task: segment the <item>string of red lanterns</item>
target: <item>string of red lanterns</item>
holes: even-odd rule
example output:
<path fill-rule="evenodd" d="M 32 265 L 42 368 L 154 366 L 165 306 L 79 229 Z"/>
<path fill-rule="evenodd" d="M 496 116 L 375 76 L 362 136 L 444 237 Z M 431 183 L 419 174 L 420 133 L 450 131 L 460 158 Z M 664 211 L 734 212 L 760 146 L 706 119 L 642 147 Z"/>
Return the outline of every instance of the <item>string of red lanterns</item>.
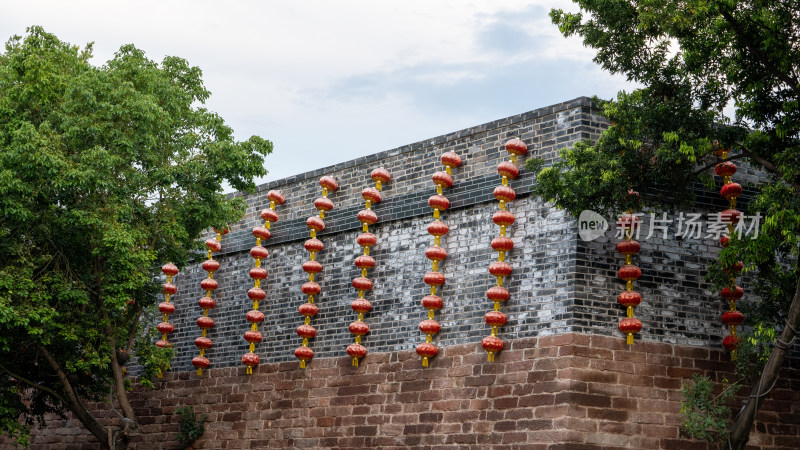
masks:
<path fill-rule="evenodd" d="M 729 149 L 723 148 L 716 151 L 723 161 L 715 166 L 715 173 L 723 178 L 723 184 L 720 193 L 723 198 L 729 201 L 730 206 L 720 214 L 721 221 L 728 224 L 728 235 L 721 238 L 720 243 L 722 247 L 727 247 L 729 243 L 729 238 L 734 232 L 734 225 L 738 223 L 741 218 L 741 212 L 736 209 L 737 198 L 742 195 L 742 187 L 739 183 L 731 182 L 731 176 L 737 172 L 737 166 L 732 162 L 727 160 L 729 153 Z M 729 275 L 730 286 L 724 287 L 719 294 L 729 303 L 729 310 L 722 314 L 721 320 L 730 330 L 730 334 L 723 339 L 723 346 L 731 352 L 731 359 L 735 360 L 737 356 L 736 351 L 740 341 L 736 333 L 736 327 L 744 321 L 744 315 L 736 309 L 736 301 L 743 297 L 743 289 L 736 284 L 736 274 L 744 270 L 742 261 L 737 261 L 733 266 L 725 268 L 725 272 Z"/>
<path fill-rule="evenodd" d="M 165 300 L 159 304 L 158 308 L 162 315 L 162 322 L 158 324 L 156 328 L 162 335 L 161 339 L 157 341 L 155 345 L 162 348 L 171 348 L 172 344 L 168 340 L 168 334 L 174 333 L 174 326 L 168 322 L 168 316 L 175 312 L 175 307 L 171 301 L 171 295 L 176 294 L 178 288 L 172 282 L 172 277 L 178 274 L 178 269 L 173 263 L 168 263 L 162 266 L 161 270 L 166 276 L 166 281 L 162 286 L 162 292 L 165 296 Z"/>
<path fill-rule="evenodd" d="M 618 277 L 626 282 L 626 290 L 619 294 L 617 299 L 620 304 L 626 307 L 626 317 L 620 320 L 618 327 L 619 331 L 626 335 L 626 344 L 631 346 L 634 342 L 634 334 L 640 332 L 642 328 L 642 322 L 634 316 L 634 307 L 640 304 L 642 300 L 641 294 L 633 290 L 633 282 L 639 279 L 642 274 L 641 269 L 633 263 L 632 257 L 641 251 L 641 244 L 633 239 L 633 234 L 641 224 L 641 219 L 633 213 L 631 208 L 617 220 L 617 224 L 624 232 L 623 240 L 618 243 L 616 247 L 617 251 L 625 256 L 625 263 L 618 271 Z M 640 199 L 640 194 L 632 190 L 627 190 L 628 201 L 638 203 Z"/>
<path fill-rule="evenodd" d="M 436 194 L 429 198 L 429 205 L 433 210 L 434 221 L 428 227 L 428 232 L 434 236 L 434 244 L 426 250 L 425 255 L 432 263 L 431 271 L 425 274 L 424 282 L 430 286 L 430 294 L 423 297 L 422 306 L 428 311 L 426 319 L 420 322 L 419 327 L 420 331 L 426 335 L 424 342 L 417 345 L 416 352 L 422 359 L 422 367 L 428 367 L 430 359 L 438 355 L 438 348 L 432 341 L 434 335 L 439 333 L 441 326 L 435 319 L 435 312 L 443 307 L 443 299 L 437 295 L 437 288 L 443 284 L 446 278 L 439 271 L 439 263 L 447 257 L 447 251 L 441 247 L 441 239 L 449 230 L 448 226 L 440 220 L 440 211 L 448 209 L 450 205 L 449 200 L 443 195 L 443 188 L 449 188 L 453 185 L 452 168 L 462 165 L 462 159 L 454 152 L 447 152 L 441 155 L 441 160 L 445 167 L 445 171 L 438 171 L 433 174 L 432 178 L 436 188 Z"/>
<path fill-rule="evenodd" d="M 251 329 L 244 333 L 244 338 L 249 344 L 249 351 L 242 356 L 241 361 L 247 367 L 246 373 L 251 374 L 260 361 L 259 357 L 255 352 L 255 344 L 262 342 L 263 336 L 258 330 L 258 324 L 264 320 L 264 315 L 259 309 L 259 301 L 265 300 L 266 294 L 261 287 L 261 283 L 267 276 L 267 270 L 262 267 L 262 260 L 268 256 L 268 251 L 261 245 L 263 240 L 269 239 L 271 235 L 270 230 L 272 222 L 277 222 L 278 215 L 275 209 L 277 205 L 282 205 L 286 198 L 278 191 L 272 190 L 267 193 L 267 197 L 270 201 L 269 208 L 264 209 L 261 213 L 261 217 L 265 221 L 263 226 L 254 227 L 252 233 L 256 238 L 256 246 L 251 249 L 250 254 L 255 260 L 255 266 L 249 270 L 250 277 L 254 279 L 254 287 L 248 290 L 248 296 L 252 302 L 252 308 L 245 316 L 246 320 L 251 323 Z"/>
<path fill-rule="evenodd" d="M 195 346 L 200 349 L 199 355 L 193 358 L 192 365 L 197 368 L 197 374 L 202 376 L 202 371 L 210 366 L 210 361 L 205 355 L 205 350 L 212 348 L 212 341 L 207 336 L 207 331 L 215 326 L 212 318 L 208 316 L 208 312 L 216 306 L 216 302 L 212 297 L 212 292 L 218 288 L 219 284 L 213 277 L 213 273 L 220 268 L 220 264 L 213 259 L 213 252 L 219 252 L 221 249 L 221 240 L 223 235 L 228 233 L 228 229 L 224 228 L 221 230 L 213 229 L 216 234 L 216 238 L 211 238 L 205 241 L 207 249 L 207 260 L 203 262 L 202 269 L 208 272 L 208 278 L 201 281 L 201 287 L 207 294 L 197 302 L 203 311 L 203 315 L 196 320 L 197 326 L 202 330 L 201 336 L 195 339 Z"/>
<path fill-rule="evenodd" d="M 352 284 L 358 292 L 358 297 L 351 303 L 351 307 L 357 314 L 357 320 L 349 324 L 349 331 L 355 336 L 354 343 L 349 345 L 346 349 L 346 353 L 352 358 L 352 365 L 356 367 L 359 365 L 359 360 L 366 356 L 368 350 L 361 344 L 361 338 L 369 332 L 369 326 L 363 321 L 365 313 L 371 311 L 371 303 L 364 298 L 365 292 L 372 289 L 373 283 L 368 277 L 368 269 L 375 267 L 375 260 L 369 255 L 370 247 L 377 243 L 377 237 L 369 231 L 369 225 L 375 224 L 378 219 L 377 214 L 371 209 L 371 205 L 380 203 L 382 199 L 381 193 L 383 184 L 388 183 L 391 178 L 390 173 L 383 168 L 377 168 L 372 171 L 370 175 L 375 184 L 375 188 L 369 187 L 362 190 L 362 196 L 365 201 L 365 209 L 360 211 L 357 216 L 362 225 L 362 232 L 357 238 L 357 242 L 363 249 L 362 255 L 358 256 L 354 263 L 361 271 L 361 276 L 353 279 Z"/>
<path fill-rule="evenodd" d="M 503 348 L 503 341 L 497 337 L 498 328 L 507 322 L 507 316 L 500 311 L 502 302 L 507 301 L 510 295 L 507 289 L 503 286 L 505 277 L 509 276 L 512 271 L 512 266 L 505 261 L 506 253 L 513 249 L 513 241 L 506 236 L 508 227 L 514 223 L 515 217 L 507 208 L 507 203 L 513 201 L 516 197 L 516 193 L 508 184 L 508 180 L 517 178 L 519 174 L 517 163 L 518 156 L 527 154 L 527 146 L 522 140 L 514 138 L 506 142 L 505 148 L 510 155 L 510 160 L 502 162 L 498 165 L 497 171 L 502 177 L 502 184 L 494 189 L 493 193 L 499 204 L 499 210 L 493 214 L 493 222 L 501 227 L 499 236 L 493 239 L 491 243 L 492 249 L 498 252 L 498 261 L 489 265 L 489 271 L 496 279 L 496 285 L 487 290 L 487 297 L 494 302 L 493 310 L 485 314 L 485 321 L 491 328 L 491 333 L 482 340 L 481 345 L 488 353 L 487 358 L 489 362 L 495 361 L 495 354 L 500 352 Z"/>
<path fill-rule="evenodd" d="M 324 217 L 326 212 L 333 209 L 333 203 L 327 196 L 338 189 L 338 183 L 333 177 L 324 176 L 318 181 L 322 188 L 322 197 L 315 200 L 314 205 L 319 212 L 319 216 L 312 216 L 307 219 L 306 223 L 310 231 L 310 238 L 304 244 L 305 249 L 310 252 L 309 260 L 303 263 L 302 268 L 308 275 L 308 281 L 301 286 L 302 293 L 308 296 L 307 302 L 301 305 L 298 310 L 301 315 L 305 317 L 304 323 L 295 330 L 302 339 L 302 343 L 294 352 L 295 357 L 300 360 L 299 367 L 306 368 L 306 362 L 312 360 L 315 352 L 309 347 L 309 339 L 316 337 L 316 330 L 311 324 L 311 317 L 316 316 L 319 310 L 314 303 L 314 296 L 320 294 L 322 288 L 314 280 L 316 274 L 322 271 L 322 266 L 316 259 L 317 254 L 325 247 L 317 237 L 317 233 L 325 229 Z"/>

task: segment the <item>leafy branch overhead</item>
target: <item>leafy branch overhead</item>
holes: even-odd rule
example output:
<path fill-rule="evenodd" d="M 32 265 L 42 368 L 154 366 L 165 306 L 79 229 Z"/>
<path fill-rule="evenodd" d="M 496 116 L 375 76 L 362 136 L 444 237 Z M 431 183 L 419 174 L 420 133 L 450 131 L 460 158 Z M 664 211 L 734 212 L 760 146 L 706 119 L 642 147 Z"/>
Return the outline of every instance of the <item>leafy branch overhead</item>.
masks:
<path fill-rule="evenodd" d="M 124 45 L 104 66 L 91 65 L 92 45 L 80 49 L 35 26 L 23 37 L 11 37 L 0 56 L 0 326 L 4 331 L 0 337 L 0 430 L 23 441 L 33 422 L 43 422 L 46 413 L 71 411 L 104 446 L 124 447 L 128 435 L 136 431 L 136 420 L 125 390 L 124 364 L 133 350 L 145 369 L 143 381 L 148 384 L 154 372 L 168 367 L 172 352 L 152 349 L 144 329 L 159 297 L 158 268 L 167 261 L 183 267 L 200 246 L 200 234 L 211 227 L 241 220 L 246 206 L 240 197 L 228 198 L 221 191 L 225 183 L 239 190 L 253 190 L 253 178 L 266 173 L 261 160 L 272 151 L 272 143 L 256 136 L 239 143 L 221 117 L 202 106 L 211 94 L 203 84 L 201 70 L 178 57 L 166 57 L 158 64 L 132 45 Z M 84 409 L 82 400 L 102 400 L 110 397 L 125 419 L 121 428 L 103 426 Z"/>
<path fill-rule="evenodd" d="M 800 298 L 798 260 L 800 228 L 800 48 L 800 17 L 793 1 L 667 0 L 612 1 L 575 0 L 580 12 L 551 11 L 551 18 L 565 36 L 580 36 L 586 46 L 596 50 L 594 61 L 612 73 L 622 74 L 642 87 L 629 93 L 621 92 L 614 101 L 596 101 L 610 125 L 596 143 L 580 143 L 562 151 L 561 158 L 539 171 L 534 193 L 577 216 L 583 209 L 618 212 L 632 206 L 625 203 L 627 189 L 640 191 L 646 208 L 665 209 L 693 206 L 695 193 L 720 189 L 709 175 L 717 159 L 712 153 L 718 146 L 732 149 L 732 157 L 759 171 L 760 176 L 744 186 L 749 196 L 743 204 L 748 215 L 762 214 L 762 225 L 756 239 L 733 239 L 709 270 L 709 277 L 719 288 L 731 282 L 725 269 L 740 260 L 751 277 L 755 295 L 741 305 L 751 326 L 770 328 L 776 343 L 767 357 L 760 356 L 762 369 L 747 401 L 727 432 L 729 448 L 743 449 L 756 411 L 764 397 L 763 387 L 772 385 L 800 323 Z"/>

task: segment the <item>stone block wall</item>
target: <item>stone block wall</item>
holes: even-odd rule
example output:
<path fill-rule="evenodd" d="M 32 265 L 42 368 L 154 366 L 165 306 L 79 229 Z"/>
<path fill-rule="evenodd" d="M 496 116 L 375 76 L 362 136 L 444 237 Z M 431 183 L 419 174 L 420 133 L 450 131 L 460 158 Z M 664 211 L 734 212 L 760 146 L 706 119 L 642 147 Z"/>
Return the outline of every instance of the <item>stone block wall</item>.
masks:
<path fill-rule="evenodd" d="M 141 423 L 141 433 L 132 444 L 133 449 L 175 449 L 178 420 L 173 411 L 188 404 L 207 419 L 206 430 L 194 449 L 323 448 L 601 450 L 632 449 L 722 449 L 718 446 L 680 437 L 680 385 L 693 373 L 708 374 L 718 381 L 731 376 L 732 365 L 723 351 L 648 341 L 628 348 L 621 338 L 565 332 L 559 335 L 515 339 L 492 363 L 487 362 L 485 352 L 475 343 L 447 346 L 430 368 L 422 369 L 413 350 L 370 354 L 369 362 L 353 368 L 346 358 L 322 358 L 300 371 L 292 361 L 262 365 L 254 375 L 246 375 L 243 367 L 216 368 L 199 378 L 188 372 L 169 372 L 155 390 L 136 388 L 131 398 Z M 800 441 L 800 390 L 797 385 L 800 367 L 797 362 L 783 370 L 781 379 L 761 409 L 750 440 L 750 449 L 795 449 Z M 32 448 L 99 449 L 99 445 L 72 419 L 35 436 Z M 116 416 L 104 405 L 97 405 L 106 421 Z"/>
<path fill-rule="evenodd" d="M 679 436 L 680 383 L 696 371 L 720 380 L 732 371 L 728 356 L 719 350 L 724 330 L 718 320 L 724 305 L 704 280 L 705 268 L 717 256 L 715 240 L 648 239 L 636 259 L 644 274 L 637 287 L 645 299 L 635 312 L 645 325 L 634 346 L 629 348 L 615 326 L 625 313 L 615 300 L 624 285 L 615 275 L 623 260 L 615 251 L 613 229 L 593 243 L 580 241 L 574 218 L 527 193 L 535 178 L 524 170 L 511 185 L 519 196 L 509 207 L 518 220 L 508 231 L 516 246 L 506 259 L 515 270 L 505 281 L 512 298 L 502 306 L 510 321 L 498 333 L 507 346 L 491 364 L 478 343 L 489 331 L 482 318 L 492 307 L 484 292 L 495 283 L 487 268 L 496 258 L 489 241 L 499 233 L 490 216 L 498 207 L 491 191 L 501 182 L 495 166 L 508 157 L 502 146 L 509 138 L 520 138 L 530 147 L 528 156 L 553 161 L 560 149 L 585 139 L 595 140 L 606 124 L 587 97 L 577 99 L 262 185 L 247 198 L 247 216 L 223 238 L 217 292 L 218 306 L 209 313 L 217 325 L 209 332 L 211 369 L 197 377 L 191 365 L 199 315 L 200 281 L 207 275 L 197 266 L 185 268 L 177 277 L 176 313 L 169 317 L 177 331 L 170 336 L 177 352 L 173 368 L 152 392 L 137 388 L 131 396 L 143 427 L 133 448 L 175 448 L 176 407 L 191 404 L 210 421 L 198 448 L 529 448 L 533 449 L 714 448 Z M 425 227 L 432 220 L 427 198 L 435 192 L 430 176 L 442 167 L 438 156 L 455 150 L 465 163 L 453 173 L 454 187 L 444 191 L 453 206 L 441 215 L 451 230 L 441 241 L 449 256 L 440 267 L 448 282 L 440 291 L 445 306 L 437 315 L 443 330 L 433 339 L 442 353 L 424 370 L 413 348 L 425 339 L 416 327 L 426 314 L 419 301 L 429 290 L 421 279 L 430 266 L 423 252 L 433 242 Z M 380 221 L 369 229 L 380 239 L 371 252 L 377 263 L 369 275 L 376 285 L 367 296 L 374 308 L 365 318 L 372 331 L 362 341 L 370 352 L 358 368 L 352 367 L 344 349 L 353 339 L 346 326 L 356 317 L 349 305 L 357 293 L 350 283 L 360 272 L 352 263 L 361 250 L 354 240 L 361 229 L 355 215 L 363 206 L 360 190 L 373 184 L 368 175 L 376 167 L 384 167 L 394 176 L 383 192 L 384 201 L 373 207 Z M 317 301 L 321 313 L 312 320 L 319 333 L 311 344 L 317 356 L 304 371 L 292 354 L 301 341 L 294 329 L 303 322 L 296 308 L 306 300 L 299 287 L 308 279 L 301 266 L 308 256 L 302 245 L 309 233 L 304 220 L 317 213 L 312 203 L 322 192 L 317 180 L 324 175 L 336 177 L 341 188 L 329 196 L 336 207 L 326 215 L 326 228 L 319 236 L 326 246 L 318 257 L 324 269 L 316 278 L 323 290 Z M 261 307 L 267 318 L 259 328 L 265 340 L 256 347 L 262 363 L 249 377 L 239 362 L 248 347 L 242 336 L 249 326 L 244 317 L 251 304 L 245 293 L 253 284 L 247 273 L 254 263 L 248 252 L 255 243 L 251 228 L 262 223 L 258 213 L 268 205 L 267 191 L 279 188 L 287 197 L 265 246 L 271 254 L 263 263 L 270 275 L 261 285 L 268 294 Z M 800 448 L 800 372 L 794 360 L 760 412 L 751 443 L 756 449 Z M 72 419 L 35 432 L 33 448 L 94 448 L 93 439 Z M 699 191 L 697 211 L 721 211 L 716 193 Z M 103 405 L 94 405 L 107 421 L 116 415 Z M 750 169 L 742 168 L 742 180 L 758 176 Z"/>

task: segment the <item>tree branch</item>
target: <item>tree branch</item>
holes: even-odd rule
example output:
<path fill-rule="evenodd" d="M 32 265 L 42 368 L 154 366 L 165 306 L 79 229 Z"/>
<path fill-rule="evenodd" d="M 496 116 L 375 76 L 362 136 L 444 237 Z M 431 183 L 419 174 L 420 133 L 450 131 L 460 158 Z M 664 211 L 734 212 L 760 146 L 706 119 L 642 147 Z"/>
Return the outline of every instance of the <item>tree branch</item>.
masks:
<path fill-rule="evenodd" d="M 800 325 L 800 278 L 787 316 L 786 325 L 781 333 L 778 343 L 783 345 L 775 345 L 758 381 L 753 387 L 751 393 L 744 406 L 735 419 L 728 437 L 726 448 L 737 450 L 743 449 L 748 441 L 751 426 L 768 390 L 776 381 L 779 371 L 785 360 L 789 344 L 793 342 L 796 335 L 796 331 Z"/>
<path fill-rule="evenodd" d="M 88 412 L 80 401 L 70 383 L 66 374 L 58 363 L 44 346 L 40 344 L 36 346 L 43 355 L 57 376 L 62 385 L 67 396 L 67 401 L 63 404 L 68 407 L 83 424 L 99 441 L 105 445 L 109 431 L 104 427 Z"/>
<path fill-rule="evenodd" d="M 11 371 L 4 366 L 0 365 L 0 370 L 6 373 L 10 376 L 14 378 L 23 382 L 33 388 L 46 392 L 54 397 L 60 402 L 65 405 L 69 404 L 63 396 L 53 389 L 35 382 L 19 375 Z"/>
<path fill-rule="evenodd" d="M 733 16 L 730 12 L 720 7 L 720 12 L 723 17 L 731 26 L 739 39 L 754 57 L 758 61 L 774 76 L 784 83 L 794 92 L 796 96 L 800 96 L 800 86 L 798 82 L 787 74 L 782 72 L 767 58 L 764 55 L 759 48 L 753 41 L 750 36 L 746 34 L 741 25 Z"/>
<path fill-rule="evenodd" d="M 747 150 L 742 148 L 741 150 L 743 155 L 755 161 L 765 167 L 767 170 L 772 172 L 783 178 L 783 173 L 771 162 Z M 795 190 L 800 191 L 800 184 L 794 181 L 790 182 L 790 184 Z"/>

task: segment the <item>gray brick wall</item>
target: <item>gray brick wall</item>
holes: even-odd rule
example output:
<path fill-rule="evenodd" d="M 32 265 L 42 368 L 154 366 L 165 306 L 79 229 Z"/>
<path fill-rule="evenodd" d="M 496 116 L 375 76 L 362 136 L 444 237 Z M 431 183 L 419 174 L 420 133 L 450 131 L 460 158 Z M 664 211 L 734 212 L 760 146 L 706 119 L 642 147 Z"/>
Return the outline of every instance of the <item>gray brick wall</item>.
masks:
<path fill-rule="evenodd" d="M 329 196 L 336 207 L 326 215 L 326 229 L 319 236 L 326 246 L 318 257 L 325 270 L 315 278 L 323 288 L 317 302 L 321 313 L 312 320 L 319 333 L 311 343 L 317 357 L 346 356 L 345 348 L 353 339 L 346 326 L 356 317 L 349 305 L 357 293 L 349 282 L 360 273 L 352 262 L 362 249 L 354 242 L 360 227 L 355 215 L 364 205 L 359 191 L 372 183 L 368 175 L 373 168 L 384 166 L 394 178 L 383 190 L 384 201 L 374 207 L 380 222 L 370 227 L 380 240 L 371 253 L 378 263 L 369 273 L 376 286 L 367 296 L 374 308 L 365 318 L 372 331 L 362 341 L 371 353 L 412 349 L 425 338 L 416 328 L 426 314 L 419 301 L 429 291 L 421 277 L 431 267 L 423 252 L 433 242 L 425 227 L 433 220 L 426 199 L 435 192 L 430 176 L 442 167 L 438 156 L 451 149 L 461 156 L 464 164 L 454 171 L 455 185 L 444 192 L 453 206 L 441 216 L 451 229 L 441 244 L 449 253 L 441 268 L 448 282 L 440 292 L 446 306 L 436 315 L 443 328 L 433 341 L 441 347 L 479 341 L 490 332 L 482 317 L 492 306 L 484 292 L 495 283 L 487 268 L 497 257 L 488 243 L 499 233 L 490 216 L 498 207 L 491 191 L 501 182 L 495 166 L 508 157 L 502 145 L 513 136 L 527 143 L 530 153 L 519 162 L 533 156 L 552 161 L 559 150 L 583 139 L 596 139 L 605 123 L 585 97 L 562 103 L 262 185 L 246 199 L 249 205 L 246 217 L 223 240 L 223 251 L 214 257 L 222 264 L 215 277 L 220 283 L 217 308 L 209 312 L 217 326 L 208 333 L 215 346 L 206 353 L 214 367 L 237 365 L 248 346 L 241 335 L 250 327 L 243 317 L 251 306 L 245 292 L 254 285 L 247 272 L 254 264 L 247 251 L 256 243 L 250 229 L 262 223 L 258 213 L 269 204 L 265 193 L 274 188 L 284 193 L 287 202 L 277 208 L 281 220 L 272 226 L 273 236 L 263 244 L 271 254 L 263 263 L 270 275 L 261 285 L 268 294 L 261 307 L 268 319 L 259 327 L 265 340 L 256 347 L 263 363 L 295 360 L 292 352 L 301 342 L 294 329 L 303 322 L 296 308 L 306 300 L 299 288 L 307 278 L 300 265 L 309 257 L 302 244 L 308 235 L 305 218 L 317 214 L 312 201 L 320 195 L 319 177 L 327 174 L 336 178 L 341 188 Z M 574 218 L 527 194 L 534 178 L 522 168 L 520 177 L 510 183 L 519 196 L 509 207 L 518 219 L 508 234 L 516 243 L 507 260 L 515 269 L 506 282 L 512 298 L 502 306 L 509 319 L 498 335 L 504 340 L 577 331 L 621 336 L 615 326 L 624 313 L 615 298 L 624 285 L 615 276 L 622 259 L 615 251 L 613 236 L 590 243 L 579 242 Z M 640 339 L 704 345 L 721 340 L 722 327 L 717 325 L 722 306 L 703 280 L 705 267 L 717 250 L 711 242 L 647 241 L 639 258 L 644 275 L 639 286 L 645 300 L 636 313 L 645 324 Z M 170 337 L 177 351 L 173 370 L 191 370 L 191 360 L 198 352 L 192 341 L 201 334 L 194 321 L 202 313 L 196 302 L 203 294 L 199 284 L 206 274 L 196 265 L 175 276 L 177 312 L 170 317 L 177 330 Z"/>

